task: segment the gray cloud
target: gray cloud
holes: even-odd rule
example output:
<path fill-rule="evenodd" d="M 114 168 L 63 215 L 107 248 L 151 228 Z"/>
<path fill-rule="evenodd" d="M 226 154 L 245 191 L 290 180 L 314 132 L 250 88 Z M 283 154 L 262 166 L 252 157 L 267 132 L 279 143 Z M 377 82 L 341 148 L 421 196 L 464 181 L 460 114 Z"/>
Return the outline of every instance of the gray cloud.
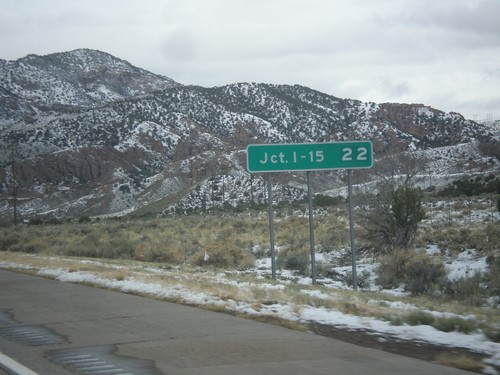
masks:
<path fill-rule="evenodd" d="M 454 2 L 434 2 L 424 9 L 419 9 L 415 20 L 423 25 L 427 25 L 442 28 L 447 28 L 451 30 L 458 30 L 482 36 L 492 36 L 498 40 L 500 33 L 500 24 L 497 17 L 500 13 L 500 2 L 493 0 L 472 1 L 468 0 L 459 0 Z M 418 3 L 421 7 L 423 3 Z"/>
<path fill-rule="evenodd" d="M 337 96 L 374 101 L 403 101 L 424 103 L 446 111 L 458 111 L 469 117 L 493 112 L 494 117 L 500 117 L 498 61 L 500 57 L 500 1 L 496 0 L 376 0 L 210 0 L 143 0 L 72 0 L 19 0 L 15 2 L 0 0 L 0 59 L 16 59 L 30 53 L 44 54 L 85 47 L 101 49 L 156 73 L 167 75 L 182 83 L 210 86 L 245 81 L 300 84 Z"/>
<path fill-rule="evenodd" d="M 181 30 L 176 30 L 167 37 L 165 42 L 164 49 L 165 54 L 167 58 L 182 61 L 189 61 L 195 57 L 195 43 L 189 32 Z"/>

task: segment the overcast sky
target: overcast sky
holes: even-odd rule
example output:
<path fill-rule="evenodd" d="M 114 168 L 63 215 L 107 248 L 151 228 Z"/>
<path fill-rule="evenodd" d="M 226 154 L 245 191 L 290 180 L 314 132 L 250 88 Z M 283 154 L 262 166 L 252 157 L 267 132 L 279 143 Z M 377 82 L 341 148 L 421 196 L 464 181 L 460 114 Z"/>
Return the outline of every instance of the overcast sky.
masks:
<path fill-rule="evenodd" d="M 500 118 L 500 0 L 0 0 L 0 59 L 15 60 L 31 53 L 42 55 L 82 48 L 100 49 L 154 73 L 165 75 L 183 84 L 194 84 L 208 87 L 240 82 L 252 82 L 303 85 L 335 96 L 377 102 L 422 103 L 448 112 L 456 111 L 471 119 Z"/>

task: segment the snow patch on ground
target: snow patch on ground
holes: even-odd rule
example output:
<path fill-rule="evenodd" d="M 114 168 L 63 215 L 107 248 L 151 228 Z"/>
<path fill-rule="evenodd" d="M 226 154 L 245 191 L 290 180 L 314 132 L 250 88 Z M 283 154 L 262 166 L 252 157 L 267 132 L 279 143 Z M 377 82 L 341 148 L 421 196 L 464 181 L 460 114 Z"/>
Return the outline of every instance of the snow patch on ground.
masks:
<path fill-rule="evenodd" d="M 193 275 L 185 274 L 178 270 L 173 271 L 151 266 L 142 266 L 141 271 L 128 276 L 118 278 L 97 276 L 91 272 L 72 272 L 63 268 L 37 268 L 24 264 L 4 261 L 0 260 L 0 268 L 26 270 L 64 282 L 88 284 L 129 293 L 133 293 L 190 304 L 208 307 L 216 307 L 222 310 L 254 316 L 272 317 L 294 322 L 317 323 L 350 330 L 362 330 L 369 334 L 385 336 L 402 340 L 418 341 L 451 347 L 459 347 L 490 356 L 484 363 L 488 366 L 483 373 L 497 374 L 495 367 L 500 368 L 500 343 L 491 342 L 480 330 L 467 334 L 459 332 L 442 332 L 429 325 L 421 325 L 411 326 L 407 324 L 396 325 L 379 318 L 354 315 L 311 302 L 298 305 L 292 302 L 283 302 L 273 301 L 272 292 L 284 291 L 292 285 L 300 294 L 327 302 L 325 306 L 335 305 L 335 299 L 346 289 L 350 288 L 346 282 L 352 269 L 350 265 L 329 267 L 329 272 L 336 276 L 327 278 L 319 277 L 317 281 L 324 286 L 315 289 L 311 287 L 311 278 L 300 276 L 289 270 L 278 270 L 278 280 L 268 282 L 271 272 L 271 258 L 263 258 L 256 261 L 255 269 L 246 272 L 256 278 L 251 281 L 238 277 L 239 271 L 213 272 L 200 273 L 199 277 L 205 278 L 212 283 L 237 289 L 234 295 L 246 296 L 240 300 L 232 295 L 228 298 L 206 292 L 201 292 L 185 286 L 180 282 L 168 285 L 153 281 L 151 275 L 189 279 Z M 375 283 L 377 263 L 372 259 L 359 260 L 357 266 L 358 278 L 363 275 L 368 275 L 363 291 L 382 292 L 367 303 L 375 308 L 380 306 L 404 313 L 414 311 L 430 314 L 437 318 L 454 318 L 478 320 L 480 317 L 428 310 L 403 301 L 394 301 L 384 298 L 387 294 L 398 295 L 406 295 L 404 289 L 383 290 Z M 433 257 L 443 260 L 451 281 L 485 272 L 489 269 L 486 257 L 474 249 L 465 249 L 452 257 L 437 244 L 429 243 L 422 251 Z M 80 263 L 104 267 L 118 272 L 126 266 L 101 262 L 97 260 L 80 260 Z M 338 264 L 333 253 L 317 253 L 316 260 L 325 264 Z M 488 304 L 500 309 L 500 297 L 491 297 Z M 498 220 L 500 214 L 486 209 L 485 214 L 489 219 Z M 260 295 L 270 296 L 265 301 L 252 296 L 257 289 Z M 261 252 L 260 246 L 256 246 L 253 250 L 256 254 Z M 490 206 L 486 201 L 485 208 Z M 143 275 L 150 275 L 149 279 Z M 471 220 L 467 217 L 463 220 Z"/>
<path fill-rule="evenodd" d="M 270 316 L 290 321 L 319 323 L 345 329 L 362 330 L 374 335 L 384 335 L 403 340 L 418 341 L 452 347 L 460 347 L 490 356 L 486 362 L 488 366 L 485 373 L 496 374 L 494 368 L 489 366 L 500 366 L 500 344 L 491 341 L 480 331 L 469 334 L 454 332 L 443 332 L 427 325 L 410 326 L 406 324 L 398 325 L 372 317 L 358 316 L 341 312 L 331 308 L 303 305 L 298 306 L 292 303 L 280 303 L 272 301 L 261 303 L 250 301 L 236 301 L 232 299 L 224 299 L 208 293 L 194 291 L 180 285 L 167 286 L 158 283 L 145 281 L 144 279 L 133 277 L 122 279 L 111 279 L 99 277 L 89 272 L 72 272 L 59 268 L 44 268 L 37 271 L 40 276 L 53 278 L 61 282 L 80 283 L 93 285 L 129 293 L 134 293 L 172 300 L 180 301 L 184 303 L 202 306 L 216 306 L 228 311 L 245 314 L 252 316 Z M 251 295 L 250 290 L 257 285 L 246 281 L 239 282 L 231 278 L 226 278 L 227 273 L 220 273 L 212 276 L 203 276 L 213 278 L 219 283 L 223 283 L 240 288 L 245 295 Z M 385 301 L 381 293 L 381 299 L 369 301 L 369 304 L 378 305 L 383 304 L 397 310 L 417 310 L 417 306 L 399 301 Z M 331 299 L 335 297 L 320 290 L 312 290 L 304 288 L 299 293 L 324 300 Z M 276 284 L 266 283 L 258 284 L 259 288 L 270 290 L 284 290 L 289 282 L 280 282 Z M 30 267 L 25 265 L 7 262 L 0 262 L 0 268 L 14 269 L 18 268 L 29 269 Z M 445 317 L 458 316 L 457 314 L 428 311 L 434 315 Z M 473 261 L 472 252 L 460 256 L 465 263 Z M 464 268 L 460 266 L 454 266 L 456 277 L 464 273 Z M 474 316 L 459 316 L 463 319 L 474 319 Z M 311 284 L 304 278 L 301 284 Z M 484 265 L 482 258 L 476 265 Z M 261 267 L 269 263 L 261 262 Z M 156 274 L 163 271 L 155 269 Z"/>

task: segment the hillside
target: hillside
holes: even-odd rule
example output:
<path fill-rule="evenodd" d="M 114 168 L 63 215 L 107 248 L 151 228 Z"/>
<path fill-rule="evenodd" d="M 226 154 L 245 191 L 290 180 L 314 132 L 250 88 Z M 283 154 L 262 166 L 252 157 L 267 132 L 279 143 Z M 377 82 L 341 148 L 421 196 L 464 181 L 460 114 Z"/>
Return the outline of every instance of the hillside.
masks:
<path fill-rule="evenodd" d="M 424 153 L 439 166 L 428 174 L 443 174 L 443 164 L 448 174 L 498 172 L 498 161 L 481 151 L 478 141 L 491 133 L 491 129 L 466 119 L 458 113 L 447 113 L 422 104 L 366 103 L 356 100 L 338 98 L 301 86 L 242 83 L 210 88 L 180 85 L 169 78 L 153 74 L 103 52 L 91 50 L 78 50 L 44 56 L 31 55 L 15 61 L 0 60 L 0 181 L 2 225 L 11 221 L 14 193 L 20 219 L 50 216 L 58 218 L 112 214 L 121 214 L 125 212 L 158 213 L 181 209 L 197 209 L 264 201 L 263 189 L 254 193 L 255 188 L 263 185 L 262 176 L 250 176 L 246 171 L 245 145 L 252 143 L 293 143 L 372 139 L 376 160 L 382 160 L 386 155 L 412 150 Z M 300 174 L 281 174 L 276 177 L 276 200 L 295 200 L 304 196 L 304 177 Z M 343 171 L 318 173 L 313 184 L 316 192 L 332 191 L 345 185 Z M 359 173 L 358 182 L 371 180 L 369 173 Z"/>

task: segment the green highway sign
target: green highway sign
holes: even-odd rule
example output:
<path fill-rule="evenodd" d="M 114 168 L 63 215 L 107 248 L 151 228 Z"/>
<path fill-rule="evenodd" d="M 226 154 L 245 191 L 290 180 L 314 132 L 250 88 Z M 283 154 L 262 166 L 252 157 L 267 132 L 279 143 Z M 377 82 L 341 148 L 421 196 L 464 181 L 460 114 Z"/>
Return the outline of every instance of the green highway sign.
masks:
<path fill-rule="evenodd" d="M 356 169 L 371 168 L 373 164 L 373 153 L 371 141 L 349 141 L 345 142 L 317 143 L 277 144 L 256 144 L 247 146 L 247 168 L 250 173 L 275 172 L 298 171 L 326 170 L 333 169 Z"/>

